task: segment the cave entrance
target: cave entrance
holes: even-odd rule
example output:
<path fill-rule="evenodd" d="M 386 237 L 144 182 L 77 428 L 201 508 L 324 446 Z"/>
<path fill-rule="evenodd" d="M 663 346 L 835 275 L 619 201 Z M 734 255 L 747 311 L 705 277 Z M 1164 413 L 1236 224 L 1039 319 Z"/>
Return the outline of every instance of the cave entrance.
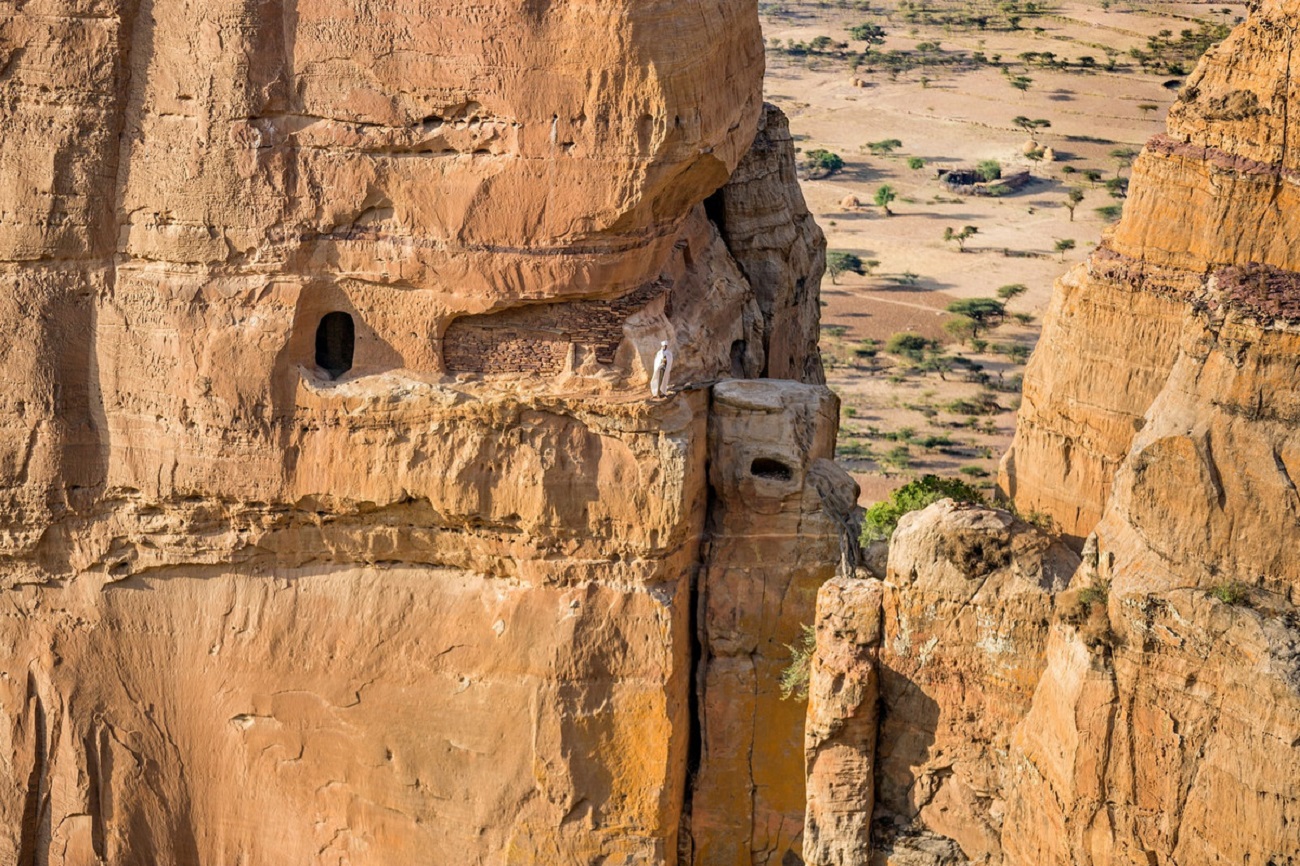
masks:
<path fill-rule="evenodd" d="M 757 458 L 752 462 L 750 470 L 752 475 L 765 479 L 786 482 L 793 480 L 794 472 L 792 468 L 779 460 L 768 458 Z"/>
<path fill-rule="evenodd" d="M 330 312 L 321 319 L 316 334 L 316 350 L 315 359 L 317 367 L 329 375 L 331 379 L 336 379 L 352 368 L 355 342 L 355 328 L 352 316 L 343 312 Z"/>

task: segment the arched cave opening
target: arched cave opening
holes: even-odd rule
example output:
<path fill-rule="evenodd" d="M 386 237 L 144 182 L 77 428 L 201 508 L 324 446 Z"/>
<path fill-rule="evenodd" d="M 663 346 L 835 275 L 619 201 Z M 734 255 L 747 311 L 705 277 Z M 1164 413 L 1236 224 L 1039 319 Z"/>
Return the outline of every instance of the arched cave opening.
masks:
<path fill-rule="evenodd" d="M 780 481 L 791 481 L 793 477 L 793 470 L 785 464 L 777 460 L 769 458 L 757 458 L 752 462 L 750 470 L 752 475 L 761 478 Z"/>
<path fill-rule="evenodd" d="M 317 367 L 329 375 L 331 379 L 336 379 L 352 368 L 355 343 L 355 326 L 352 316 L 347 313 L 338 311 L 329 313 L 322 318 L 316 331 L 316 350 L 315 359 Z"/>

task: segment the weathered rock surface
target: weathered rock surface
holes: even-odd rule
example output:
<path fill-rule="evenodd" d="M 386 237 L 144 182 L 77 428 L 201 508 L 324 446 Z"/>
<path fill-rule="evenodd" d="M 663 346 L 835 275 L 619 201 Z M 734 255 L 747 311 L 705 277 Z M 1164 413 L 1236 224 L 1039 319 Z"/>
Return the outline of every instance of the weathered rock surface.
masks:
<path fill-rule="evenodd" d="M 868 862 L 869 848 L 880 864 L 941 863 L 953 847 L 973 862 L 1000 862 L 1003 818 L 1014 772 L 1008 754 L 1013 731 L 1026 714 L 1046 661 L 1045 649 L 1056 598 L 1076 569 L 1079 559 L 1066 546 L 1004 512 L 945 501 L 904 517 L 893 537 L 886 581 L 835 581 L 822 588 L 818 608 L 818 649 L 810 695 L 807 735 L 810 801 L 804 855 L 807 863 L 825 866 Z M 872 781 L 854 781 L 853 768 L 866 762 Z M 879 700 L 855 699 L 863 687 L 876 694 Z M 875 845 L 869 845 L 869 828 L 874 818 Z"/>
<path fill-rule="evenodd" d="M 699 586 L 701 756 L 693 787 L 691 826 L 696 866 L 735 864 L 782 864 L 799 852 L 805 802 L 803 763 L 803 705 L 781 699 L 779 680 L 803 624 L 814 621 L 817 589 L 840 569 L 842 535 L 856 536 L 853 518 L 858 484 L 832 461 L 840 404 L 829 390 L 790 383 L 730 381 L 714 387 L 710 431 L 710 482 L 709 539 Z"/>
<path fill-rule="evenodd" d="M 716 826 L 737 830 L 746 864 L 795 846 L 802 812 L 801 713 L 728 706 L 728 684 L 701 668 L 703 586 L 770 585 L 765 608 L 737 609 L 737 642 L 754 641 L 759 676 L 768 677 L 779 645 L 811 617 L 814 586 L 838 565 L 853 485 L 824 459 L 834 452 L 836 401 L 819 383 L 816 289 L 824 247 L 793 182 L 793 147 L 778 111 L 761 106 L 763 47 L 753 0 L 419 1 L 399 7 L 330 3 L 40 0 L 7 6 L 0 20 L 0 307 L 8 322 L 0 349 L 0 862 L 22 864 L 562 864 L 671 862 Z M 648 401 L 648 368 L 661 340 L 674 346 L 676 394 Z M 731 772 L 755 791 L 781 777 L 770 793 L 740 802 L 703 780 Z M 725 741 L 728 711 L 760 755 L 741 769 Z M 703 203 L 728 181 L 723 232 Z M 793 480 L 772 482 L 758 458 L 782 460 Z M 769 375 L 803 382 L 714 383 Z M 742 433 L 771 447 L 754 456 Z M 758 552 L 800 562 L 792 571 Z"/>
<path fill-rule="evenodd" d="M 871 823 L 875 800 L 875 770 L 878 733 L 879 670 L 878 653 L 881 635 L 882 583 L 841 576 L 824 583 L 818 594 L 815 653 L 811 662 L 805 744 L 807 775 L 807 803 L 803 857 L 808 866 L 845 866 L 868 862 L 871 851 Z"/>
<path fill-rule="evenodd" d="M 1029 366 L 1015 444 L 1003 462 L 1002 485 L 1022 510 L 1046 513 L 1078 544 L 1095 528 L 1109 500 L 1116 473 L 1162 392 L 1174 385 L 1169 378 L 1184 346 L 1207 327 L 1217 332 L 1223 322 L 1241 321 L 1250 330 L 1291 332 L 1300 319 L 1296 274 L 1300 272 L 1300 199 L 1295 198 L 1300 165 L 1285 143 L 1296 121 L 1287 108 L 1295 97 L 1295 38 L 1300 6 L 1289 0 L 1261 2 L 1243 26 L 1202 60 L 1170 114 L 1167 133 L 1151 141 L 1134 165 L 1124 218 L 1104 238 L 1094 255 L 1061 281 L 1046 320 L 1041 346 Z M 1253 386 L 1244 379 L 1233 383 L 1243 398 Z"/>
<path fill-rule="evenodd" d="M 706 202 L 707 209 L 740 266 L 755 289 L 767 339 L 766 376 L 810 382 L 824 382 L 818 343 L 820 336 L 819 286 L 825 267 L 825 240 L 804 202 L 795 172 L 794 147 L 787 119 L 771 106 L 767 107 L 754 142 L 727 184 Z M 732 375 L 741 377 L 738 368 Z"/>
<path fill-rule="evenodd" d="M 1300 411 L 1294 386 L 1300 375 L 1300 261 L 1296 252 L 1296 156 L 1286 143 L 1294 133 L 1295 51 L 1300 3 L 1256 3 L 1247 22 L 1202 61 L 1170 115 L 1168 133 L 1153 140 L 1137 162 L 1124 218 L 1081 273 L 1063 283 L 1026 388 L 1025 410 L 1004 478 L 1020 507 L 1043 509 L 1079 538 L 1093 531 L 1082 581 L 1109 588 L 1103 634 L 1056 633 L 1031 715 L 1019 734 L 1024 783 L 1008 814 L 1008 852 L 1017 863 L 1288 863 L 1300 856 L 1299 795 L 1294 785 L 1300 728 L 1296 544 L 1300 542 Z M 1125 371 L 1127 388 L 1087 371 L 1094 360 Z M 1062 353 L 1073 347 L 1090 360 L 1081 365 Z"/>

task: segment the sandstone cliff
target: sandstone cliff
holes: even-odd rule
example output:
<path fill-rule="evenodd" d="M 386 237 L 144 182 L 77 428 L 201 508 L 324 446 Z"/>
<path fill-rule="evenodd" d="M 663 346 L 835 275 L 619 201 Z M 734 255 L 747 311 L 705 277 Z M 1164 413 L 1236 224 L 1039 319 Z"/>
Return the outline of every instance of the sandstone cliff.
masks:
<path fill-rule="evenodd" d="M 1293 111 L 1299 2 L 1254 3 L 1249 19 L 1202 61 L 1170 115 L 1168 133 L 1152 140 L 1136 163 L 1124 216 L 1086 263 L 1061 280 L 1030 368 L 1015 441 L 1003 464 L 1002 483 L 1020 513 L 1045 515 L 1082 558 L 1004 512 L 940 504 L 904 520 L 892 541 L 887 579 L 878 584 L 839 580 L 822 589 L 808 737 L 810 802 L 805 850 L 810 865 L 874 862 L 1174 866 L 1295 863 L 1300 855 L 1300 618 L 1295 551 L 1300 540 L 1300 402 L 1300 288 Z"/>
<path fill-rule="evenodd" d="M 780 862 L 799 846 L 802 717 L 791 704 L 760 727 L 773 752 L 745 760 L 771 696 L 735 704 L 738 681 L 768 678 L 790 634 L 811 618 L 814 588 L 837 567 L 854 484 L 831 466 L 838 404 L 822 386 L 816 340 L 822 242 L 793 181 L 793 147 L 780 114 L 761 105 L 763 47 L 753 0 L 421 1 L 405 4 L 39 0 L 8 6 L 0 20 L 0 114 L 8 134 L 0 165 L 0 378 L 0 563 L 0 862 L 22 864 L 658 864 L 728 845 L 730 862 Z M 648 400 L 648 368 L 661 340 L 677 351 L 673 396 Z M 784 785 L 764 797 L 736 797 L 776 778 Z"/>

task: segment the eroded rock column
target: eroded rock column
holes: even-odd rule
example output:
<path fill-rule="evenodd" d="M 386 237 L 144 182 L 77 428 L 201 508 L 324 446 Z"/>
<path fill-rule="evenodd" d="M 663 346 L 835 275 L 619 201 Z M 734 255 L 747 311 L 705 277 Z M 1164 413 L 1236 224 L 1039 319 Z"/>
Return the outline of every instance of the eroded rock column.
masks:
<path fill-rule="evenodd" d="M 832 462 L 839 402 L 826 387 L 771 380 L 722 382 L 714 388 L 710 422 L 710 507 L 707 551 L 699 584 L 698 627 L 700 646 L 699 692 L 700 762 L 694 779 L 691 827 L 696 865 L 781 864 L 789 851 L 798 856 L 804 810 L 803 703 L 781 699 L 778 683 L 803 626 L 814 621 L 816 592 L 836 571 L 857 494 L 857 484 Z"/>
<path fill-rule="evenodd" d="M 808 866 L 857 866 L 868 862 L 871 851 L 871 826 L 875 801 L 875 768 L 879 715 L 878 651 L 881 638 L 882 582 L 841 576 L 824 584 L 817 597 L 816 650 L 810 666 L 805 744 L 807 802 L 802 858 Z"/>

